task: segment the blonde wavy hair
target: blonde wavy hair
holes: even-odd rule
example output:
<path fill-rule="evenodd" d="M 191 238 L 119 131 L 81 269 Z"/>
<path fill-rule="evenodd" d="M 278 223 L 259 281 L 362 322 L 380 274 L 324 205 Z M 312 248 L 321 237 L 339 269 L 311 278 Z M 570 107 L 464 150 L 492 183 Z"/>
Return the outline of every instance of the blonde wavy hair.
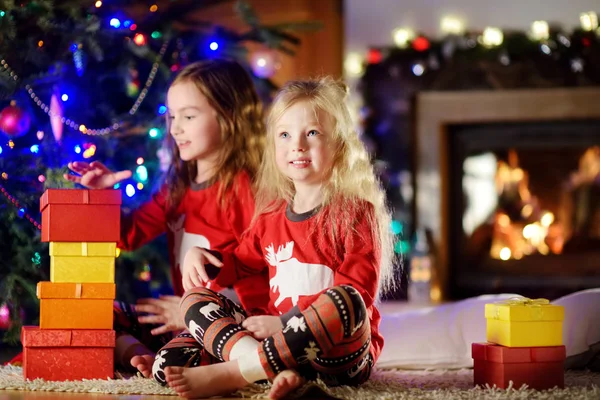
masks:
<path fill-rule="evenodd" d="M 245 170 L 253 180 L 260 164 L 264 147 L 265 130 L 262 105 L 250 76 L 240 64 L 234 61 L 222 59 L 214 59 L 190 64 L 182 69 L 170 86 L 190 82 L 206 97 L 210 105 L 216 112 L 221 134 L 221 147 L 215 176 L 211 179 L 220 183 L 219 194 L 221 206 L 225 206 L 230 198 L 221 195 L 232 186 L 235 175 Z M 181 160 L 178 147 L 170 134 L 165 137 L 172 159 L 167 175 L 169 213 L 175 212 L 186 191 L 197 175 L 196 160 L 185 161 Z M 167 117 L 167 128 L 170 133 L 169 121 Z"/>
<path fill-rule="evenodd" d="M 372 204 L 374 213 L 366 213 L 376 250 L 381 256 L 380 265 L 379 292 L 393 290 L 395 286 L 395 278 L 394 273 L 396 262 L 393 249 L 393 236 L 390 229 L 391 215 L 386 203 L 386 196 L 376 175 L 366 148 L 353 127 L 353 123 L 345 100 L 347 93 L 346 85 L 328 76 L 323 79 L 291 81 L 282 87 L 271 105 L 267 118 L 267 143 L 257 179 L 256 210 L 255 218 L 259 215 L 273 211 L 286 202 L 292 203 L 295 192 L 293 182 L 278 169 L 275 159 L 275 150 L 276 124 L 287 110 L 299 101 L 308 101 L 315 111 L 320 110 L 330 116 L 334 122 L 332 134 L 335 155 L 329 180 L 322 188 L 324 199 L 322 207 L 331 211 L 318 213 L 316 226 L 328 228 L 320 230 L 320 234 L 329 236 L 332 243 L 339 243 L 341 238 L 354 229 L 356 213 L 360 210 L 362 200 Z M 331 219 L 341 221 L 342 225 L 327 222 Z"/>

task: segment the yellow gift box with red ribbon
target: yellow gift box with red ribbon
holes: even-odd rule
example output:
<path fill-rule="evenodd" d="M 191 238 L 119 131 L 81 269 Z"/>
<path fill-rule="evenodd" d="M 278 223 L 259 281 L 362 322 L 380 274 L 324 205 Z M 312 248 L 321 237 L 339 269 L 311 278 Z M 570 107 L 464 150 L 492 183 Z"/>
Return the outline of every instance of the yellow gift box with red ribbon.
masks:
<path fill-rule="evenodd" d="M 528 347 L 559 346 L 563 344 L 562 334 L 563 330 L 564 307 L 552 304 L 546 299 L 531 299 L 523 297 L 516 297 L 507 300 L 485 305 L 485 315 L 487 322 L 486 336 L 488 342 L 510 347 Z"/>

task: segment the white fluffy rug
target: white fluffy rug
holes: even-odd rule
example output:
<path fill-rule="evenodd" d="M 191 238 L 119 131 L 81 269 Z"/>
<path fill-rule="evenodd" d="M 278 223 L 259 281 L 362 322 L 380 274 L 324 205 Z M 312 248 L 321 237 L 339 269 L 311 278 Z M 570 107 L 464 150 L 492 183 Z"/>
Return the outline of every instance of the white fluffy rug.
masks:
<path fill-rule="evenodd" d="M 600 373 L 568 371 L 565 376 L 566 389 L 557 389 L 540 392 L 525 388 L 504 390 L 485 388 L 474 388 L 472 384 L 472 370 L 468 369 L 431 371 L 376 370 L 369 382 L 358 388 L 343 387 L 333 388 L 326 388 L 318 383 L 307 384 L 294 397 L 305 396 L 322 398 L 325 394 L 338 399 L 382 400 L 393 399 L 458 399 L 462 400 L 481 399 L 498 399 L 540 400 L 561 399 L 567 400 L 600 399 Z M 171 395 L 175 394 L 168 388 L 163 388 L 152 380 L 135 377 L 127 379 L 103 380 L 92 380 L 72 382 L 47 382 L 39 379 L 32 381 L 24 381 L 21 368 L 14 366 L 0 367 L 0 390 L 12 390 L 76 392 L 115 394 L 150 394 Z M 253 385 L 237 393 L 237 397 L 264 398 L 268 390 L 268 385 Z"/>

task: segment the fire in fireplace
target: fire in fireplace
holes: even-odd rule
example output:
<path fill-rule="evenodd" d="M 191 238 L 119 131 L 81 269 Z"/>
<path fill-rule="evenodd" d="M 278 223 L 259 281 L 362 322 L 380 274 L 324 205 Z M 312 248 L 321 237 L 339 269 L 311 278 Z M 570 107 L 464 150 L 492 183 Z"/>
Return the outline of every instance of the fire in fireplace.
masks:
<path fill-rule="evenodd" d="M 531 296 L 555 297 L 581 288 L 600 285 L 600 120 L 532 123 L 449 125 L 450 175 L 450 225 L 449 229 L 451 276 L 450 287 L 454 297 L 464 297 L 482 292 L 501 291 L 512 291 Z"/>

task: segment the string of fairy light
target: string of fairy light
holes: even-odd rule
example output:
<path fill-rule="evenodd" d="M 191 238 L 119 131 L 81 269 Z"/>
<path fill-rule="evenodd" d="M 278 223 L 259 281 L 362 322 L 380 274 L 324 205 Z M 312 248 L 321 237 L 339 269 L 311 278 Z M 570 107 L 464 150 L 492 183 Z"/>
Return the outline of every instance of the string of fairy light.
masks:
<path fill-rule="evenodd" d="M 39 230 L 41 230 L 41 225 L 29 214 L 27 212 L 24 207 L 22 209 L 20 202 L 13 196 L 0 184 L 0 191 L 9 201 L 15 207 L 19 209 L 19 216 L 26 218 L 29 222 Z"/>
<path fill-rule="evenodd" d="M 417 51 L 425 51 L 430 48 L 431 44 L 429 39 L 423 35 L 419 35 L 415 30 L 409 27 L 400 27 L 393 30 L 391 35 L 395 46 L 400 49 L 408 49 L 412 48 Z M 370 62 L 381 59 L 382 55 L 377 52 L 370 52 L 366 57 L 358 52 L 349 52 L 346 56 L 344 62 L 344 70 L 348 78 L 356 78 L 362 76 L 365 71 L 365 61 Z M 488 49 L 492 49 L 501 46 L 504 42 L 504 33 L 500 28 L 488 26 L 475 38 L 470 38 L 469 46 L 473 47 L 479 44 Z M 543 20 L 532 21 L 528 36 L 533 40 L 540 42 L 540 50 L 546 54 L 550 54 L 551 49 L 546 43 L 550 37 L 551 28 L 548 22 Z M 442 34 L 452 37 L 458 37 L 467 34 L 465 22 L 460 18 L 448 15 L 440 19 L 440 30 Z M 598 15 L 595 11 L 581 12 L 579 16 L 582 31 L 595 32 L 600 36 L 600 32 Z M 416 76 L 422 76 L 425 69 L 417 64 L 413 71 Z M 564 35 L 559 38 L 564 46 L 570 46 L 569 39 Z M 580 63 L 576 60 L 572 64 L 573 69 L 577 71 L 581 69 Z M 501 59 L 502 64 L 507 63 Z M 508 56 L 503 58 L 508 60 Z"/>
<path fill-rule="evenodd" d="M 116 122 L 110 126 L 98 129 L 93 129 L 87 128 L 85 124 L 79 123 L 73 120 L 54 113 L 47 104 L 44 103 L 35 92 L 33 88 L 30 84 L 26 84 L 25 89 L 34 103 L 45 113 L 51 118 L 59 117 L 61 122 L 65 125 L 86 135 L 95 136 L 102 135 L 106 135 L 121 128 L 123 124 L 123 121 Z M 168 47 L 169 41 L 165 41 L 162 46 L 158 54 L 143 88 L 129 111 L 129 115 L 134 116 L 147 95 L 148 92 L 153 83 L 159 68 L 161 62 Z M 5 59 L 0 59 L 0 65 L 9 75 L 14 81 L 19 81 L 20 79 L 16 72 L 9 66 Z"/>

